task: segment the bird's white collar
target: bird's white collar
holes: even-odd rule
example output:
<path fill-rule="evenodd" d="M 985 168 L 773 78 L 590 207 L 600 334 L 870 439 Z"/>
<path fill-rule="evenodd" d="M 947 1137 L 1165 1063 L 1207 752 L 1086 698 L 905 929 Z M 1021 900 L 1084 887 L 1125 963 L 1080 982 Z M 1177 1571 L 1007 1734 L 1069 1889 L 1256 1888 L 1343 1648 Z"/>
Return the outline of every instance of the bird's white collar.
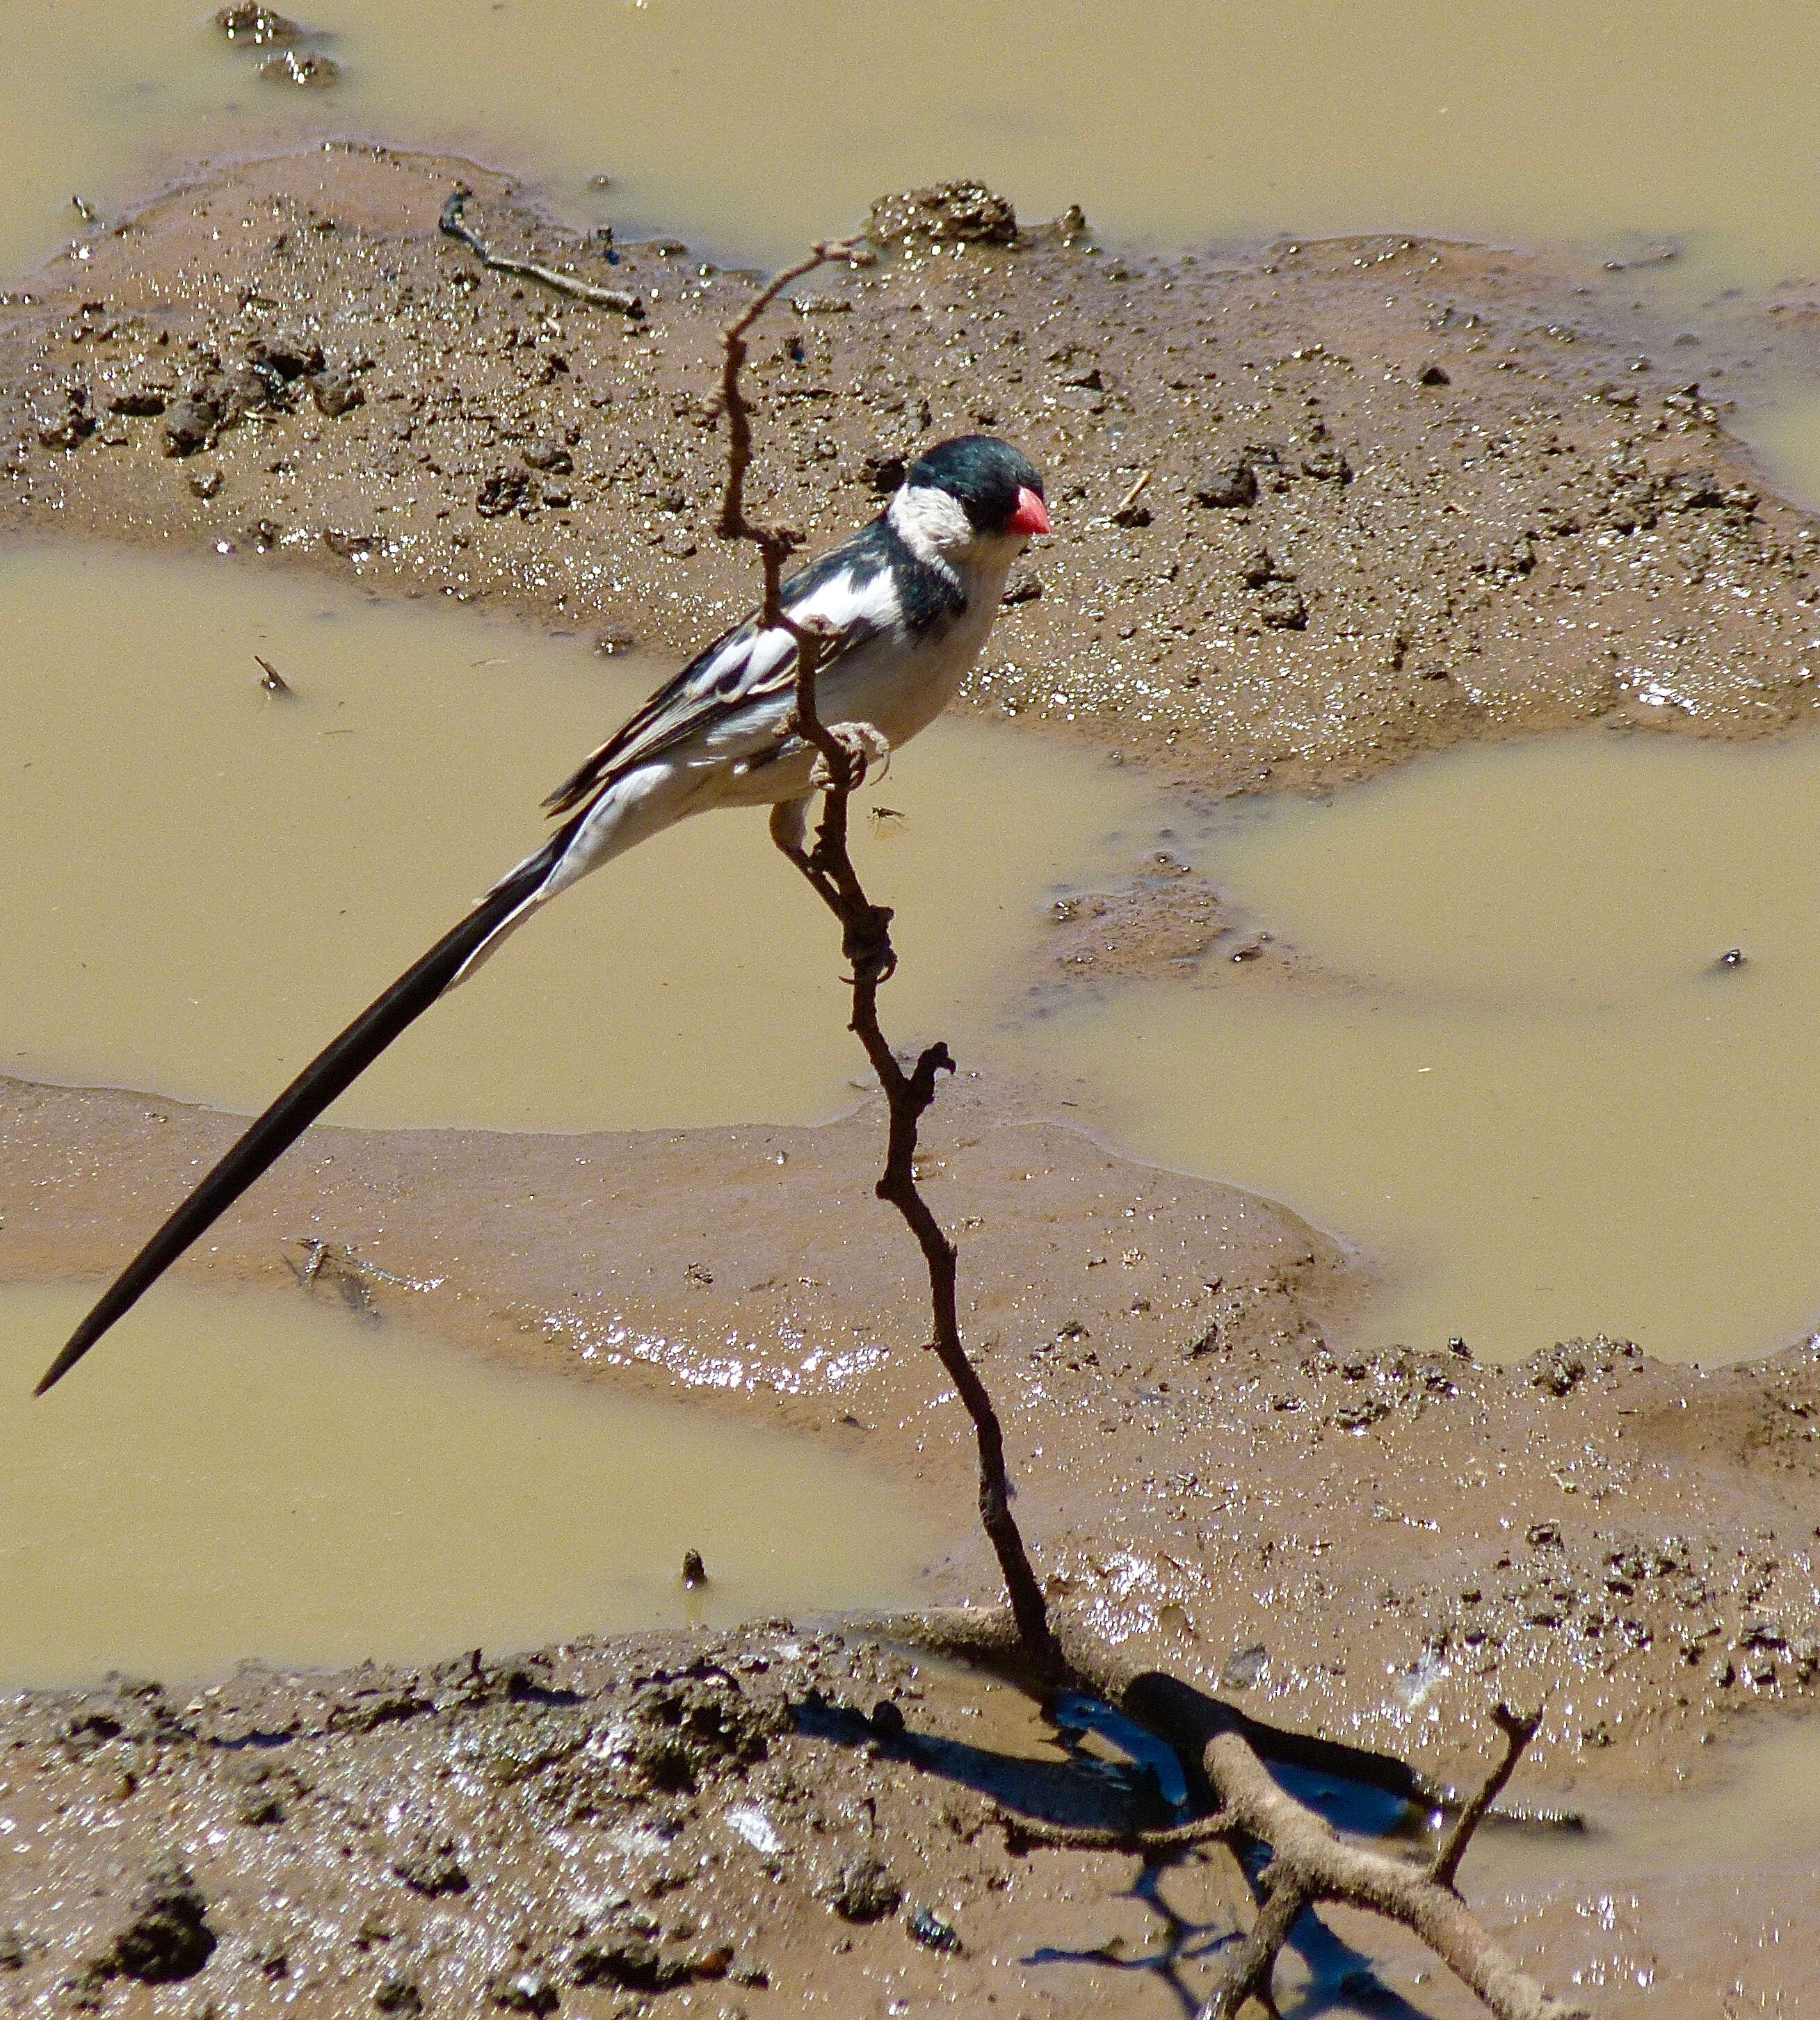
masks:
<path fill-rule="evenodd" d="M 968 558 L 979 537 L 960 502 L 947 492 L 932 485 L 906 485 L 895 492 L 887 510 L 887 519 L 895 533 L 921 561 L 952 569 Z"/>

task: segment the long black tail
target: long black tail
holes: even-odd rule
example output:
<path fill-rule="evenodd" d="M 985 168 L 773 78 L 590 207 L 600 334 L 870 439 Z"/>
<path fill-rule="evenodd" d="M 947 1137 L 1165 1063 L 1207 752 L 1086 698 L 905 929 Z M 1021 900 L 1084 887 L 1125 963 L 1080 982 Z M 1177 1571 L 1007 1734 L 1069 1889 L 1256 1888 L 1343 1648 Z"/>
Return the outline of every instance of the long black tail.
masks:
<path fill-rule="evenodd" d="M 251 1186 L 314 1119 L 458 979 L 469 962 L 517 910 L 536 895 L 569 840 L 572 823 L 496 887 L 307 1067 L 227 1153 L 118 1277 L 72 1335 L 34 1392 L 41 1397 L 62 1378 L 189 1246 Z"/>

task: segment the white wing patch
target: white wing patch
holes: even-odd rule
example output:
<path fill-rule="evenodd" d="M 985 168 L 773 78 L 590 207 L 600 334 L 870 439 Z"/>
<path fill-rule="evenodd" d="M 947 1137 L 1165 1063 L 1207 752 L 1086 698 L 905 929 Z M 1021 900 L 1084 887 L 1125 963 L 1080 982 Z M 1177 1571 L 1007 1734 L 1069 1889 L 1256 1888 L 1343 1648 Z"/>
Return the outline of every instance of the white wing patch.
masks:
<path fill-rule="evenodd" d="M 569 812 L 623 772 L 699 738 L 712 740 L 719 757 L 750 739 L 754 753 L 776 744 L 789 710 L 777 705 L 794 689 L 797 650 L 795 638 L 780 627 L 759 633 L 750 619 L 707 649 L 647 702 L 544 802 L 551 813 Z M 824 665 L 902 623 L 899 600 L 888 569 L 859 577 L 851 563 L 816 583 L 789 605 L 791 615 L 800 622 L 813 616 L 827 623 L 836 636 Z"/>

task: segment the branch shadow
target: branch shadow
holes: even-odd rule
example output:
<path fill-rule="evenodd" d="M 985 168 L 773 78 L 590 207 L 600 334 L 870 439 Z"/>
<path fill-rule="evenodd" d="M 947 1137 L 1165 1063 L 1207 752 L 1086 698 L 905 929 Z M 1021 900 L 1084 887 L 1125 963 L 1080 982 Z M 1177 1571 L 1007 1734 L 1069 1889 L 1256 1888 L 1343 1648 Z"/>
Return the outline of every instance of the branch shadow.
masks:
<path fill-rule="evenodd" d="M 812 1692 L 792 1706 L 799 1732 L 843 1747 L 866 1746 L 989 1799 L 1013 1816 L 1057 1827 L 1135 1832 L 1190 1822 L 1212 1807 L 1197 1757 L 1103 1701 L 1079 1692 L 1063 1693 L 1042 1705 L 1064 1760 L 1044 1761 L 911 1729 L 893 1705 L 871 1716 Z M 1153 1680 L 1183 1695 L 1173 1707 L 1203 1731 L 1238 1730 L 1253 1743 L 1284 1789 L 1349 1836 L 1410 1842 L 1426 1835 L 1433 1791 L 1402 1762 L 1353 1748 L 1280 1731 L 1171 1677 Z M 1201 2011 L 1212 1986 L 1190 1982 L 1196 1966 L 1211 1966 L 1243 1933 L 1230 1919 L 1197 1922 L 1180 1913 L 1162 1891 L 1169 1871 L 1205 1855 L 1195 1849 L 1142 1857 L 1139 1873 L 1114 1898 L 1139 1901 L 1161 1923 L 1150 1947 L 1127 1950 L 1119 1941 L 1078 1948 L 1041 1945 L 1019 1960 L 1029 1967 L 1075 1966 L 1157 1981 L 1190 2017 Z M 1302 1961 L 1308 1978 L 1284 2010 L 1286 2020 L 1356 2013 L 1377 2020 L 1426 2020 L 1422 2012 L 1376 1977 L 1373 1959 L 1339 1936 L 1312 1908 L 1299 1918 L 1288 1946 Z M 1267 1845 L 1250 1845 L 1239 1862 L 1254 1891 L 1271 1854 Z M 1090 1732 L 1127 1755 L 1121 1762 L 1087 1749 Z"/>

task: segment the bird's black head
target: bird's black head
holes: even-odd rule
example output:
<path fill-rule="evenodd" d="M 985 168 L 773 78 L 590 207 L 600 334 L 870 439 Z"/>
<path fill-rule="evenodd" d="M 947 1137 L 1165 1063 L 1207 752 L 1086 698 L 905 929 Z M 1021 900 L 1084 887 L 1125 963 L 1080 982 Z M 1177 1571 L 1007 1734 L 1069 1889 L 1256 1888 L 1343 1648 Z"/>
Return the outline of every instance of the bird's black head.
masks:
<path fill-rule="evenodd" d="M 940 442 L 921 456 L 906 472 L 905 485 L 940 489 L 962 507 L 969 524 L 976 532 L 996 536 L 1047 533 L 1050 529 L 1044 501 L 1044 481 L 1040 470 L 1023 452 L 1001 439 L 984 435 L 968 435 Z"/>

